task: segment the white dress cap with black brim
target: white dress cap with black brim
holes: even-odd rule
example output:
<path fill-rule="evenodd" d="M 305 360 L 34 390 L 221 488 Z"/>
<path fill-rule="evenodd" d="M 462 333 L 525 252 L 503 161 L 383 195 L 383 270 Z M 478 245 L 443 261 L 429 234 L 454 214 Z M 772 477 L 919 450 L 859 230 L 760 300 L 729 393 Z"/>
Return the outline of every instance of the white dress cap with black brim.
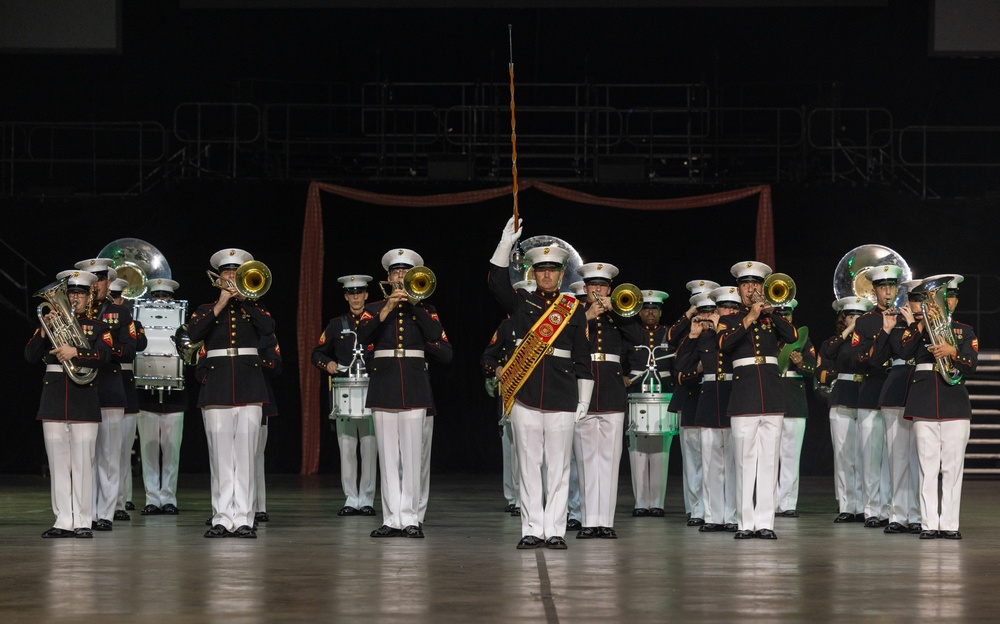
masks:
<path fill-rule="evenodd" d="M 862 314 L 869 311 L 874 307 L 874 303 L 866 297 L 849 296 L 837 299 L 832 304 L 833 309 L 838 312 L 853 312 L 858 314 Z"/>
<path fill-rule="evenodd" d="M 781 314 L 788 314 L 793 313 L 798 304 L 797 299 L 792 299 L 783 304 L 774 306 L 774 312 Z"/>
<path fill-rule="evenodd" d="M 643 301 L 642 306 L 644 308 L 655 308 L 660 309 L 669 295 L 664 291 L 650 289 L 641 291 Z"/>
<path fill-rule="evenodd" d="M 947 287 L 947 293 L 950 294 L 954 293 L 957 294 L 960 285 L 964 280 L 964 276 L 956 274 L 954 278 L 949 283 Z"/>
<path fill-rule="evenodd" d="M 93 258 L 78 262 L 74 265 L 76 269 L 87 271 L 95 275 L 100 279 L 106 277 L 112 281 L 117 278 L 117 274 L 112 267 L 113 261 L 109 258 Z M 112 272 L 114 272 L 114 276 L 112 278 Z"/>
<path fill-rule="evenodd" d="M 566 262 L 569 257 L 569 251 L 557 245 L 551 245 L 535 247 L 527 251 L 524 255 L 526 264 L 536 269 L 547 268 L 556 268 L 561 269 L 565 267 Z"/>
<path fill-rule="evenodd" d="M 720 287 L 719 283 L 709 280 L 701 280 L 697 279 L 687 282 L 685 287 L 692 295 L 703 292 L 709 292 Z"/>
<path fill-rule="evenodd" d="M 611 264 L 599 262 L 592 262 L 580 266 L 576 271 L 582 278 L 585 284 L 597 283 L 610 284 L 613 279 L 617 276 L 619 272 L 618 268 Z"/>
<path fill-rule="evenodd" d="M 404 248 L 396 248 L 385 253 L 382 258 L 381 263 L 384 270 L 388 272 L 400 268 L 404 268 L 408 269 L 417 266 L 424 266 L 423 258 L 416 252 L 412 250 Z"/>
<path fill-rule="evenodd" d="M 582 297 L 586 295 L 585 284 L 582 280 L 572 282 L 569 286 L 570 292 L 577 297 Z"/>
<path fill-rule="evenodd" d="M 61 280 L 67 277 L 67 292 L 81 292 L 85 293 L 89 292 L 93 284 L 99 279 L 97 275 L 88 271 L 75 269 L 73 270 L 66 270 L 59 272 L 56 276 L 57 280 Z"/>
<path fill-rule="evenodd" d="M 129 283 L 127 280 L 121 278 L 117 278 L 111 282 L 109 286 L 109 292 L 119 294 L 129 287 Z"/>
<path fill-rule="evenodd" d="M 342 284 L 346 293 L 353 294 L 361 293 L 366 291 L 369 283 L 373 280 L 372 276 L 364 275 L 348 275 L 337 278 L 337 281 Z"/>
<path fill-rule="evenodd" d="M 151 294 L 158 292 L 164 292 L 173 294 L 179 286 L 179 283 L 171 279 L 161 278 L 152 279 L 146 280 L 145 285 L 147 291 Z"/>
<path fill-rule="evenodd" d="M 742 299 L 738 288 L 734 286 L 721 286 L 707 293 L 717 306 L 726 305 L 734 305 L 738 308 L 742 303 Z"/>
<path fill-rule="evenodd" d="M 526 280 L 521 280 L 513 284 L 512 286 L 515 291 L 523 289 L 532 292 L 536 289 L 536 285 L 534 280 L 528 279 L 524 279 Z"/>
<path fill-rule="evenodd" d="M 692 305 L 699 311 L 704 311 L 713 310 L 717 307 L 716 303 L 711 297 L 709 292 L 701 292 L 690 297 L 688 302 Z"/>
<path fill-rule="evenodd" d="M 241 265 L 254 259 L 250 253 L 244 250 L 235 248 L 227 248 L 218 251 L 211 256 L 210 260 L 210 264 L 216 271 L 220 271 L 239 267 Z"/>
<path fill-rule="evenodd" d="M 738 284 L 749 281 L 751 281 L 763 283 L 772 272 L 772 268 L 763 263 L 755 261 L 744 261 L 734 264 L 731 268 L 731 273 L 737 280 Z"/>
<path fill-rule="evenodd" d="M 878 285 L 888 283 L 893 283 L 897 284 L 903 272 L 902 267 L 895 265 L 880 265 L 865 268 L 863 276 L 874 285 Z"/>

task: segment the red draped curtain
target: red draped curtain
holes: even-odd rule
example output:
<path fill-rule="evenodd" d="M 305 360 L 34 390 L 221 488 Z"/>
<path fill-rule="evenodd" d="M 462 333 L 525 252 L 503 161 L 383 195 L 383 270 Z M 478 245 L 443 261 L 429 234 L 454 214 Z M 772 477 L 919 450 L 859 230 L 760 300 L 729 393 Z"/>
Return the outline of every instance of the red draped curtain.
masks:
<path fill-rule="evenodd" d="M 383 194 L 314 181 L 309 186 L 303 229 L 297 319 L 297 338 L 302 416 L 302 451 L 301 474 L 309 475 L 318 473 L 320 446 L 320 395 L 321 373 L 310 361 L 317 334 L 323 327 L 322 300 L 324 250 L 321 191 L 357 201 L 382 206 L 413 207 L 435 207 L 478 203 L 512 194 L 513 186 L 456 193 L 416 196 Z M 537 181 L 525 180 L 520 183 L 519 190 L 533 188 L 567 201 L 585 204 L 637 210 L 679 210 L 716 206 L 758 195 L 758 206 L 756 229 L 756 260 L 775 266 L 771 189 L 766 185 L 685 198 L 642 200 L 601 197 Z"/>

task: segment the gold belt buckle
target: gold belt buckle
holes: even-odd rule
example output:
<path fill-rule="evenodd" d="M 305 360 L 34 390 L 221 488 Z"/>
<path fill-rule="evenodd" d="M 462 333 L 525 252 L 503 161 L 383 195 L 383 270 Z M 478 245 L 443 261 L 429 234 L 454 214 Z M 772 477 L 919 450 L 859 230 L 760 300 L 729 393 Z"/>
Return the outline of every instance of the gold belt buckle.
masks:
<path fill-rule="evenodd" d="M 753 360 L 755 365 L 764 365 L 766 362 L 765 356 L 754 356 Z"/>
<path fill-rule="evenodd" d="M 393 350 L 393 353 L 394 357 L 401 358 L 405 357 L 405 349 L 402 349 L 398 348 Z"/>
<path fill-rule="evenodd" d="M 606 354 L 604 353 L 595 353 L 593 359 L 593 360 L 598 362 L 602 362 L 606 361 Z"/>
<path fill-rule="evenodd" d="M 908 360 L 907 359 L 906 364 L 911 366 L 915 365 L 915 360 L 916 359 L 912 358 Z"/>
<path fill-rule="evenodd" d="M 864 381 L 864 375 L 862 374 L 855 374 L 854 377 L 854 382 L 861 383 Z"/>
<path fill-rule="evenodd" d="M 725 374 L 717 374 L 717 381 L 726 381 L 727 379 L 727 375 Z"/>
<path fill-rule="evenodd" d="M 554 353 L 554 346 L 549 345 L 546 349 L 544 355 L 548 356 L 549 355 L 553 355 Z"/>
<path fill-rule="evenodd" d="M 233 347 L 229 347 L 231 348 L 226 348 L 226 355 L 230 357 L 236 357 L 238 354 L 238 349 Z"/>

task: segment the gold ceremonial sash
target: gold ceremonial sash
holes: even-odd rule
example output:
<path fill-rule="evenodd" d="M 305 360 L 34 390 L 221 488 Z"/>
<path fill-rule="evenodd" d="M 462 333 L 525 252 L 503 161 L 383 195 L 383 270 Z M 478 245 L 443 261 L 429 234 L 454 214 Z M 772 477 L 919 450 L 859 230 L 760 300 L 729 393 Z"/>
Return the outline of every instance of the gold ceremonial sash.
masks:
<path fill-rule="evenodd" d="M 499 381 L 505 415 L 509 414 L 516 394 L 546 354 L 548 350 L 565 327 L 567 319 L 572 315 L 578 306 L 578 301 L 573 297 L 565 294 L 561 294 L 534 325 L 516 348 L 502 372 Z"/>

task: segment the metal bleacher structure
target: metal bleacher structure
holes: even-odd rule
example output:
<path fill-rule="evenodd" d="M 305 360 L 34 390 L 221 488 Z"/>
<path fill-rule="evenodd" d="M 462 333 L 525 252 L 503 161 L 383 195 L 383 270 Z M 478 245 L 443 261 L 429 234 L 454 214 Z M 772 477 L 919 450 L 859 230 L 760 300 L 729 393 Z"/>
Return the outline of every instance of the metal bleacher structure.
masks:
<path fill-rule="evenodd" d="M 511 183 L 511 100 L 509 83 L 367 83 L 360 86 L 326 82 L 253 81 L 234 85 L 232 102 L 176 102 L 171 119 L 88 122 L 0 121 L 0 197 L 138 196 L 198 180 L 320 180 L 348 184 L 383 182 Z M 995 171 L 1000 165 L 994 147 L 1000 127 L 899 125 L 885 107 L 839 107 L 835 84 L 729 85 L 714 92 L 705 84 L 637 84 L 529 83 L 516 85 L 518 168 L 521 177 L 553 182 L 694 185 L 823 181 L 867 185 L 890 185 L 925 200 L 938 197 L 927 181 L 936 171 Z M 980 369 L 968 382 L 974 409 L 973 431 L 966 460 L 968 474 L 1000 475 L 1000 353 L 981 353 Z M 35 312 L 27 285 L 45 281 L 40 269 L 0 240 L 0 305 L 29 321 Z M 963 290 L 963 310 L 975 310 L 976 319 L 1000 312 L 979 301 L 983 280 L 997 281 L 996 275 L 967 276 L 966 285 L 977 284 L 971 298 Z"/>

